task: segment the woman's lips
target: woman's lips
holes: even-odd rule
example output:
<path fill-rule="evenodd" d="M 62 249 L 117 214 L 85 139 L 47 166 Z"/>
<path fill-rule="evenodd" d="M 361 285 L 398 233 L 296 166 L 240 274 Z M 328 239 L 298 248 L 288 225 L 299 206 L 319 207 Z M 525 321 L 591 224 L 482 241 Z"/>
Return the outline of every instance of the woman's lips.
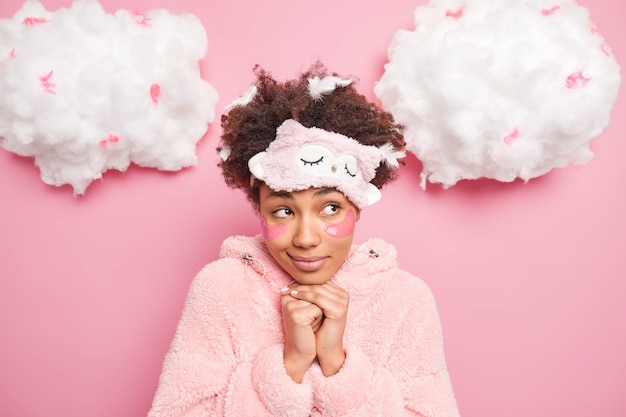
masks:
<path fill-rule="evenodd" d="M 327 259 L 326 257 L 303 257 L 293 256 L 289 255 L 294 266 L 299 270 L 306 272 L 313 272 L 317 271 L 321 269 L 325 263 Z"/>

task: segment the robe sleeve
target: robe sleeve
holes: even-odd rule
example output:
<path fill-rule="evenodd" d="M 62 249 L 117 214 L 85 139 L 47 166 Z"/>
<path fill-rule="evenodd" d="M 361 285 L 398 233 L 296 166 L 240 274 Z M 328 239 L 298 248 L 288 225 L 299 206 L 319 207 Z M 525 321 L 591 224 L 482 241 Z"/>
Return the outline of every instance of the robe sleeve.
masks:
<path fill-rule="evenodd" d="M 427 417 L 458 417 L 459 413 L 445 359 L 442 328 L 434 297 L 425 283 L 413 277 L 411 291 L 400 290 L 410 295 L 410 299 L 414 300 L 406 311 L 400 326 L 395 336 L 388 363 L 386 367 L 393 376 L 394 380 L 398 382 L 406 415 L 415 415 Z"/>
<path fill-rule="evenodd" d="M 258 394 L 261 401 L 274 417 L 305 417 L 310 416 L 313 402 L 311 386 L 304 382 L 300 384 L 293 381 L 285 369 L 283 357 L 284 347 L 283 343 L 268 347 L 258 354 L 253 364 L 252 377 L 253 385 Z"/>
<path fill-rule="evenodd" d="M 149 417 L 196 417 L 223 416 L 226 408 L 237 415 L 292 417 L 310 416 L 312 405 L 312 394 L 310 385 L 295 383 L 286 372 L 283 360 L 283 344 L 276 344 L 262 349 L 252 358 L 235 342 L 237 334 L 246 323 L 233 322 L 233 310 L 242 307 L 234 304 L 229 292 L 238 290 L 236 281 L 232 279 L 237 273 L 238 261 L 228 259 L 215 262 L 204 268 L 192 282 L 175 335 L 164 361 L 163 368 Z M 222 287 L 216 284 L 216 277 L 227 277 L 232 286 Z"/>
<path fill-rule="evenodd" d="M 312 366 L 309 376 L 314 394 L 314 406 L 326 416 L 373 416 L 458 417 L 459 413 L 445 362 L 442 331 L 435 301 L 428 287 L 422 282 L 415 278 L 400 282 L 408 282 L 410 287 L 399 285 L 387 295 L 386 302 L 398 304 L 397 315 L 383 319 L 390 321 L 388 328 L 395 329 L 388 334 L 379 334 L 380 339 L 387 338 L 383 343 L 390 346 L 388 357 L 380 357 L 371 351 L 369 356 L 357 345 L 346 348 L 346 362 L 336 375 L 325 377 L 318 366 Z"/>
<path fill-rule="evenodd" d="M 217 262 L 208 265 L 199 273 L 191 284 L 177 329 L 169 350 L 165 358 L 157 390 L 148 417 L 174 417 L 211 416 L 217 413 L 220 406 L 216 398 L 226 390 L 229 377 L 235 366 L 236 359 L 228 329 L 230 325 L 223 313 L 225 306 L 218 292 L 211 288 L 211 276 L 222 273 Z"/>

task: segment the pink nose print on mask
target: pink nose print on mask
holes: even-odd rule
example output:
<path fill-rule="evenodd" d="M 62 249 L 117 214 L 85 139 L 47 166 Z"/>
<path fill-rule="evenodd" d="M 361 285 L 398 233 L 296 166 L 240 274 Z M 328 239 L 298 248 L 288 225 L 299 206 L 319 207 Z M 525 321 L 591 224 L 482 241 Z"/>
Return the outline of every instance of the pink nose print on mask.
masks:
<path fill-rule="evenodd" d="M 268 224 L 264 217 L 261 217 L 261 229 L 262 235 L 265 240 L 271 240 L 277 238 L 285 233 L 287 228 L 285 224 Z"/>
<path fill-rule="evenodd" d="M 329 236 L 337 238 L 341 238 L 346 237 L 353 233 L 355 227 L 356 221 L 356 217 L 354 212 L 351 208 L 346 214 L 343 220 L 337 223 L 333 224 L 328 224 L 324 226 L 324 230 Z"/>

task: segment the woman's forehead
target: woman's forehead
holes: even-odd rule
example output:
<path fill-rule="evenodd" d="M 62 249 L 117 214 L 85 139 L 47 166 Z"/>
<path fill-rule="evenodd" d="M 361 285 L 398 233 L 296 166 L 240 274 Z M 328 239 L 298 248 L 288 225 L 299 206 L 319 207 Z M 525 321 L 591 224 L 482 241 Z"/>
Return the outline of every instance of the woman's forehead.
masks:
<path fill-rule="evenodd" d="M 331 187 L 311 187 L 305 190 L 301 190 L 289 192 L 282 190 L 274 190 L 265 184 L 261 184 L 261 191 L 262 199 L 271 198 L 276 198 L 289 199 L 293 200 L 299 198 L 300 196 L 317 198 L 329 195 L 337 195 L 347 199 L 344 194 L 335 188 Z"/>

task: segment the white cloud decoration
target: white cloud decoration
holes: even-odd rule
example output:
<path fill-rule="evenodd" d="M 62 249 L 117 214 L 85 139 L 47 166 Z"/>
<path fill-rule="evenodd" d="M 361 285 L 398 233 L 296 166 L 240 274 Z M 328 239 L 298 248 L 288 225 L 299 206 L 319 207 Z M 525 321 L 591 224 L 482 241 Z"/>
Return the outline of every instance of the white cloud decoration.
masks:
<path fill-rule="evenodd" d="M 603 38 L 589 18 L 588 10 L 572 1 L 512 0 L 432 0 L 425 6 L 417 7 L 414 13 L 414 31 L 400 30 L 395 34 L 388 51 L 389 60 L 374 90 L 384 109 L 393 114 L 397 122 L 404 125 L 407 147 L 423 164 L 420 187 L 425 189 L 427 182 L 438 183 L 447 188 L 464 179 L 489 178 L 504 182 L 520 178 L 526 181 L 549 172 L 553 168 L 586 163 L 594 156 L 589 148 L 590 140 L 600 134 L 608 124 L 611 109 L 616 99 L 621 81 L 620 68 Z"/>
<path fill-rule="evenodd" d="M 53 12 L 48 11 L 37 1 L 27 0 L 13 18 L 0 20 L 0 143 L 8 151 L 27 157 L 33 157 L 45 183 L 58 186 L 70 183 L 75 194 L 83 194 L 92 181 L 102 177 L 102 173 L 110 169 L 125 171 L 131 162 L 140 166 L 172 171 L 197 164 L 196 146 L 213 120 L 217 98 L 216 90 L 200 77 L 199 62 L 207 51 L 206 33 L 198 18 L 190 14 L 176 16 L 163 9 L 144 12 L 119 10 L 114 15 L 106 13 L 96 0 L 75 0 L 70 8 L 61 8 Z"/>

